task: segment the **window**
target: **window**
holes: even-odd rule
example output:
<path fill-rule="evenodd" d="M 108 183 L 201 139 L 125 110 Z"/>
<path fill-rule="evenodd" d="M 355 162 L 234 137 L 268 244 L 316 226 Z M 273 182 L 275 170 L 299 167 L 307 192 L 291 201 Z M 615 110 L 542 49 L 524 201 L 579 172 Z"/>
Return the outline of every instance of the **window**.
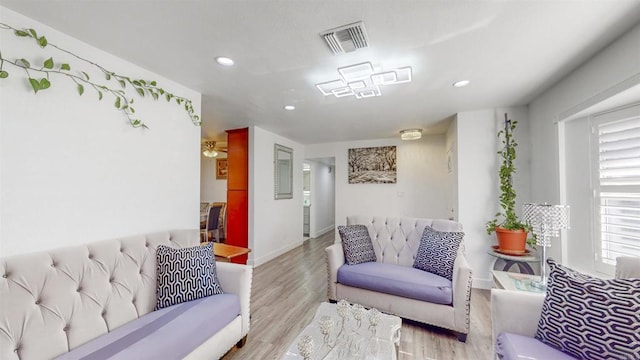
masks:
<path fill-rule="evenodd" d="M 598 115 L 592 118 L 592 147 L 594 163 L 593 169 L 595 230 L 597 250 L 596 255 L 597 270 L 612 274 L 616 258 L 623 255 L 640 256 L 640 104 L 626 108 Z"/>

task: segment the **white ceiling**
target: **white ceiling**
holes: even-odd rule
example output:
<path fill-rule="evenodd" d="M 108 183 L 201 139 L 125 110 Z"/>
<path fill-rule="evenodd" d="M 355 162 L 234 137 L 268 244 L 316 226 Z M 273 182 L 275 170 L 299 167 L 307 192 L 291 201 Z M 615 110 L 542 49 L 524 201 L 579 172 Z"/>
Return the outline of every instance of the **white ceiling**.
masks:
<path fill-rule="evenodd" d="M 225 140 L 224 130 L 256 125 L 304 144 L 393 137 L 402 129 L 418 127 L 429 133 L 444 132 L 447 118 L 457 112 L 525 104 L 640 21 L 640 0 L 506 1 L 414 1 L 394 0 L 372 1 L 237 1 L 64 0 L 56 1 L 0 0 L 0 4 L 155 72 L 202 93 L 203 137 L 218 140 Z M 413 83 L 382 88 L 383 96 L 365 99 L 324 97 L 313 85 L 338 78 L 336 68 L 364 61 L 385 69 L 404 66 L 413 66 Z M 318 34 L 323 30 L 363 20 L 370 39 L 370 48 L 334 56 Z M 236 66 L 227 69 L 214 63 L 215 56 L 228 56 L 235 60 Z M 461 79 L 472 80 L 467 88 L 454 89 L 450 84 Z M 296 111 L 283 111 L 284 104 L 295 104 Z"/>

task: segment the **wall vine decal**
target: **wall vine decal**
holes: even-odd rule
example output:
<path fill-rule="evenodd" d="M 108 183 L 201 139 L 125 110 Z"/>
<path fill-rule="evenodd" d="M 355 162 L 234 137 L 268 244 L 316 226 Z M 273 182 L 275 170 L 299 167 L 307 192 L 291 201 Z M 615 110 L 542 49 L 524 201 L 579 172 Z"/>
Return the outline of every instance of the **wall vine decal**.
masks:
<path fill-rule="evenodd" d="M 46 58 L 40 67 L 34 67 L 31 62 L 24 58 L 17 58 L 13 60 L 6 58 L 0 49 L 0 79 L 8 78 L 10 74 L 5 68 L 5 64 L 9 64 L 24 72 L 29 83 L 35 94 L 51 87 L 53 76 L 62 76 L 72 81 L 75 85 L 79 96 L 83 95 L 86 89 L 93 89 L 96 93 L 100 102 L 106 94 L 112 96 L 114 100 L 114 107 L 126 117 L 130 125 L 136 128 L 149 128 L 143 121 L 135 116 L 134 99 L 128 96 L 125 90 L 132 89 L 141 97 L 150 96 L 155 100 L 164 97 L 168 103 L 173 101 L 176 105 L 183 107 L 194 125 L 201 126 L 200 117 L 195 113 L 191 99 L 176 95 L 158 86 L 157 81 L 131 78 L 131 77 L 115 73 L 96 63 L 61 47 L 49 42 L 44 35 L 39 36 L 34 28 L 21 30 L 4 23 L 0 23 L 0 30 L 11 31 L 18 37 L 33 39 L 36 44 L 42 48 L 54 48 L 98 69 L 104 75 L 106 83 L 91 78 L 87 72 L 80 70 L 74 73 L 69 63 L 55 62 L 52 56 Z M 119 88 L 111 85 L 118 83 Z"/>

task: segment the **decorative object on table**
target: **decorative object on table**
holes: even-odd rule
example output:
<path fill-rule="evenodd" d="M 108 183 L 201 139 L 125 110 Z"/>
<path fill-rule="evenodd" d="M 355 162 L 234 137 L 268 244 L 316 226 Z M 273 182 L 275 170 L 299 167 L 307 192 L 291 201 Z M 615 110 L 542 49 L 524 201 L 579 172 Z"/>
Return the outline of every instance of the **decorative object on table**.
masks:
<path fill-rule="evenodd" d="M 573 270 L 557 263 L 551 258 L 547 261 L 550 268 L 549 282 L 535 337 L 539 340 L 579 359 L 640 359 L 640 333 L 638 326 L 640 319 L 640 278 L 618 279 L 599 279 Z"/>
<path fill-rule="evenodd" d="M 362 320 L 364 313 L 365 310 L 363 306 L 359 304 L 353 304 L 351 307 L 352 316 L 356 322 L 358 330 L 360 328 L 362 324 Z"/>
<path fill-rule="evenodd" d="M 369 320 L 369 330 L 371 331 L 371 335 L 375 337 L 376 333 L 376 328 L 380 320 L 381 314 L 379 310 L 375 308 L 373 308 L 369 310 L 368 318 Z"/>
<path fill-rule="evenodd" d="M 293 149 L 279 144 L 274 144 L 274 199 L 278 200 L 281 199 L 293 199 Z"/>
<path fill-rule="evenodd" d="M 523 218 L 529 225 L 535 237 L 537 245 L 541 247 L 542 251 L 540 259 L 541 274 L 541 278 L 540 282 L 532 282 L 532 286 L 537 286 L 541 288 L 546 288 L 547 283 L 546 272 L 546 248 L 551 246 L 551 238 L 560 236 L 560 230 L 569 228 L 569 219 L 570 217 L 569 206 L 559 205 L 541 204 L 527 203 L 523 205 Z"/>
<path fill-rule="evenodd" d="M 219 180 L 227 179 L 227 176 L 228 172 L 227 168 L 228 163 L 226 158 L 224 159 L 216 159 L 216 179 Z"/>
<path fill-rule="evenodd" d="M 43 53 L 42 58 L 49 56 L 46 60 L 32 59 L 33 64 L 37 61 L 40 65 L 33 65 L 26 59 L 16 54 L 5 57 L 5 53 L 0 53 L 0 80 L 11 76 L 2 64 L 8 64 L 18 68 L 18 73 L 26 75 L 30 86 L 36 94 L 51 87 L 53 78 L 57 76 L 72 81 L 80 97 L 84 94 L 85 88 L 94 90 L 100 102 L 105 94 L 113 98 L 115 108 L 123 113 L 132 127 L 148 128 L 143 121 L 134 116 L 135 110 L 132 105 L 134 101 L 126 91 L 133 88 L 139 97 L 148 96 L 156 100 L 163 96 L 167 102 L 173 101 L 187 112 L 193 124 L 197 126 L 201 125 L 200 117 L 196 113 L 190 99 L 178 96 L 158 86 L 155 80 L 134 79 L 128 76 L 119 74 L 52 43 L 43 35 L 39 36 L 34 29 L 19 29 L 4 23 L 0 23 L 0 30 L 11 31 L 15 36 L 27 39 L 33 39 L 32 43 L 48 51 L 52 49 L 63 58 L 71 56 L 81 64 L 85 65 L 85 68 L 77 68 L 74 63 L 73 67 L 67 62 L 55 62 L 52 56 Z M 105 79 L 100 81 L 96 78 Z"/>
<path fill-rule="evenodd" d="M 331 346 L 330 338 L 334 323 L 332 318 L 329 316 L 325 316 L 320 317 L 319 324 L 320 331 L 323 335 L 323 344 L 329 347 Z"/>
<path fill-rule="evenodd" d="M 313 338 L 309 335 L 306 335 L 302 337 L 298 343 L 298 349 L 300 354 L 303 358 L 305 360 L 310 360 L 313 354 L 314 348 Z"/>
<path fill-rule="evenodd" d="M 527 225 L 519 220 L 515 210 L 515 204 L 516 194 L 513 184 L 513 175 L 516 171 L 514 163 L 516 156 L 516 150 L 517 144 L 513 138 L 513 134 L 519 122 L 508 119 L 508 115 L 505 112 L 504 128 L 498 132 L 497 136 L 501 140 L 503 147 L 497 152 L 502 160 L 499 172 L 500 188 L 499 200 L 502 211 L 497 213 L 494 219 L 486 222 L 486 229 L 488 234 L 495 232 L 498 242 L 500 250 L 512 254 L 524 253 L 527 241 Z M 499 218 L 504 219 L 499 223 Z"/>
<path fill-rule="evenodd" d="M 383 147 L 354 148 L 348 150 L 348 184 L 377 183 L 396 183 L 397 174 L 396 155 L 396 146 L 381 146 Z"/>

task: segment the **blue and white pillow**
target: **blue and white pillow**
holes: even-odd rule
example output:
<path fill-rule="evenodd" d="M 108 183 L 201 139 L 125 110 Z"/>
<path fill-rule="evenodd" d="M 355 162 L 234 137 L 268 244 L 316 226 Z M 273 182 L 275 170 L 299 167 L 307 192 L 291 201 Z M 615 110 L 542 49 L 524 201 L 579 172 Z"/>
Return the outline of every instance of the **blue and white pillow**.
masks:
<path fill-rule="evenodd" d="M 368 262 L 374 262 L 377 260 L 370 236 L 367 227 L 364 225 L 350 225 L 346 226 L 338 226 L 338 231 L 340 235 L 346 264 L 351 265 Z"/>
<path fill-rule="evenodd" d="M 535 337 L 543 342 L 577 358 L 584 359 L 640 359 L 640 278 L 628 279 L 611 279 L 607 280 L 591 277 L 558 264 L 552 259 L 548 259 L 550 273 L 541 315 Z"/>
<path fill-rule="evenodd" d="M 215 259 L 213 253 L 213 243 L 203 246 L 178 249 L 162 245 L 158 246 L 156 254 L 157 268 L 157 298 L 155 310 L 204 297 L 223 293 L 217 278 Z"/>
<path fill-rule="evenodd" d="M 441 232 L 434 229 L 427 225 L 424 230 L 413 266 L 415 268 L 447 278 L 452 281 L 454 265 L 458 250 L 464 237 L 464 232 Z"/>

